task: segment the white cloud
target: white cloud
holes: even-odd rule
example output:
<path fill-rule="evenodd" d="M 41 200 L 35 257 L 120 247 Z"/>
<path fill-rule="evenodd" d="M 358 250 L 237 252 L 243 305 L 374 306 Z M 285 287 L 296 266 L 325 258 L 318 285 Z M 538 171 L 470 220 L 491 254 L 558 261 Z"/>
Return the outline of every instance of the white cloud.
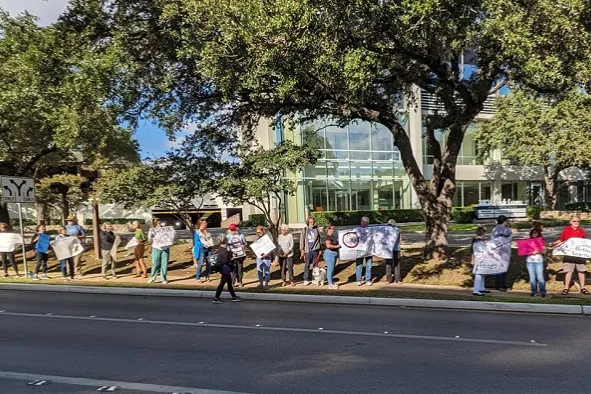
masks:
<path fill-rule="evenodd" d="M 38 16 L 40 25 L 47 25 L 56 21 L 59 15 L 63 13 L 69 0 L 0 0 L 0 7 L 11 14 L 13 17 L 26 11 L 33 15 Z"/>

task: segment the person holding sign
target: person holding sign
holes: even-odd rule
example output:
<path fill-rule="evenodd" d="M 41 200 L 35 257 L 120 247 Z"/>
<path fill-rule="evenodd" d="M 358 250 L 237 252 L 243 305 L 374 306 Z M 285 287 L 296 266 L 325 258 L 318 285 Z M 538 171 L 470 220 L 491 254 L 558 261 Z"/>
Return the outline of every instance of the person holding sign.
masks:
<path fill-rule="evenodd" d="M 372 257 L 369 250 L 367 251 L 362 251 L 363 256 L 356 258 L 356 274 L 357 286 L 361 286 L 362 284 L 363 265 L 365 259 L 366 273 L 365 278 L 367 287 L 372 285 L 371 275 L 372 265 Z M 369 218 L 363 217 L 361 220 L 361 226 L 356 228 L 355 231 L 357 234 L 360 244 L 370 244 L 370 240 L 372 236 L 371 229 L 368 227 L 369 223 Z"/>
<path fill-rule="evenodd" d="M 491 239 L 502 238 L 507 239 L 507 245 L 504 247 L 509 249 L 508 253 L 510 256 L 511 242 L 510 238 L 512 235 L 512 231 L 509 227 L 509 223 L 504 215 L 500 215 L 497 219 L 497 224 L 494 228 L 491 234 Z M 495 289 L 501 291 L 506 292 L 508 288 L 507 281 L 507 272 L 499 274 L 495 276 Z"/>
<path fill-rule="evenodd" d="M 327 278 L 329 289 L 338 289 L 338 285 L 333 283 L 333 279 L 338 253 L 340 246 L 338 241 L 338 237 L 336 233 L 336 228 L 333 224 L 328 226 L 326 235 L 325 244 L 325 250 L 323 255 L 326 263 L 327 271 Z"/>
<path fill-rule="evenodd" d="M 197 228 L 194 234 L 194 259 L 198 261 L 196 275 L 196 280 L 201 281 L 202 267 L 204 262 L 206 265 L 205 273 L 206 281 L 210 281 L 211 265 L 209 261 L 209 257 L 212 253 L 212 249 L 214 244 L 212 235 L 207 230 L 208 225 L 207 220 L 201 219 L 196 226 Z"/>
<path fill-rule="evenodd" d="M 587 270 L 586 263 L 586 259 L 572 256 L 564 256 L 562 269 L 565 274 L 564 288 L 561 293 L 563 295 L 568 295 L 573 274 L 576 270 L 580 282 L 581 294 L 589 295 L 589 291 L 585 287 L 585 274 Z M 570 226 L 565 227 L 558 241 L 554 242 L 553 247 L 558 246 L 572 238 L 586 238 L 586 234 L 584 230 L 580 225 L 580 219 L 577 215 L 573 214 L 570 219 Z"/>
<path fill-rule="evenodd" d="M 315 223 L 315 219 L 312 217 L 307 218 L 307 226 L 301 231 L 299 244 L 300 243 L 301 258 L 304 259 L 305 263 L 303 277 L 304 275 L 304 285 L 306 286 L 310 284 L 309 275 L 310 277 L 310 267 L 317 262 L 321 247 L 321 238 L 320 233 Z"/>
<path fill-rule="evenodd" d="M 83 228 L 79 225 L 78 225 L 76 217 L 70 214 L 67 219 L 67 225 L 65 226 L 68 236 L 78 237 L 78 238 L 82 244 L 85 238 L 85 232 Z M 82 252 L 73 257 L 76 271 L 77 278 L 82 276 Z"/>
<path fill-rule="evenodd" d="M 116 274 L 116 265 L 115 260 L 111 254 L 116 237 L 113 231 L 113 226 L 108 223 L 104 223 L 102 227 L 102 231 L 100 233 L 100 240 L 102 255 L 102 264 L 101 271 L 103 279 L 108 279 L 106 273 L 107 267 L 110 262 L 112 276 L 115 280 L 118 278 Z"/>
<path fill-rule="evenodd" d="M 476 234 L 471 243 L 472 265 L 473 265 L 474 281 L 473 296 L 484 296 L 484 293 L 488 293 L 490 291 L 487 291 L 484 284 L 485 276 L 477 273 L 477 267 L 476 254 L 481 253 L 485 253 L 487 249 L 484 239 L 485 232 L 485 228 L 483 226 L 479 226 L 476 231 Z"/>
<path fill-rule="evenodd" d="M 288 274 L 291 286 L 295 287 L 293 266 L 294 244 L 293 235 L 289 233 L 289 226 L 286 224 L 282 224 L 281 229 L 281 235 L 280 233 L 277 240 L 278 244 L 277 253 L 278 251 L 278 258 L 281 268 L 282 287 L 287 286 L 286 275 L 286 270 Z"/>
<path fill-rule="evenodd" d="M 257 271 L 259 282 L 258 289 L 269 290 L 271 260 L 271 259 L 273 247 L 270 251 L 266 253 L 262 253 L 256 257 L 257 267 Z M 264 227 L 259 225 L 256 229 L 256 233 L 258 238 L 255 242 L 256 243 L 263 240 L 265 237 L 269 238 Z M 253 251 L 257 254 L 255 250 L 253 247 Z"/>
<path fill-rule="evenodd" d="M 5 278 L 9 277 L 8 270 L 8 263 L 12 266 L 15 272 L 17 277 L 21 276 L 19 273 L 17 264 L 15 262 L 14 251 L 4 251 L 0 252 L 0 256 L 2 260 L 2 264 L 4 271 L 4 276 Z M 9 228 L 7 223 L 0 222 L 0 233 L 10 233 Z"/>
<path fill-rule="evenodd" d="M 144 232 L 141 228 L 140 222 L 136 220 L 132 224 L 132 228 L 134 231 L 134 237 L 137 243 L 133 251 L 136 269 L 136 275 L 133 277 L 137 278 L 141 277 L 143 278 L 147 278 L 147 268 L 144 259 L 145 248 L 146 238 Z"/>
<path fill-rule="evenodd" d="M 528 272 L 531 291 L 531 296 L 534 297 L 537 293 L 538 284 L 542 299 L 546 296 L 546 291 L 544 273 L 544 267 L 543 248 L 539 250 L 532 250 L 530 254 L 526 258 L 526 265 Z M 539 227 L 534 227 L 530 232 L 530 239 L 542 238 L 542 234 Z"/>
<path fill-rule="evenodd" d="M 393 248 L 392 259 L 386 259 L 386 282 L 391 285 L 393 282 L 402 284 L 403 282 L 401 278 L 401 270 L 399 258 L 400 258 L 400 249 L 401 239 L 400 228 L 396 225 L 396 221 L 393 219 L 388 220 L 388 225 L 394 228 L 398 236 Z M 392 268 L 394 268 L 394 282 L 392 279 Z"/>
<path fill-rule="evenodd" d="M 70 279 L 74 279 L 75 270 L 74 265 L 74 257 L 70 257 L 65 259 L 60 260 L 60 266 L 63 279 L 68 279 L 68 268 L 69 266 Z M 58 230 L 58 234 L 55 238 L 56 241 L 67 238 L 68 237 L 66 227 L 62 227 Z"/>
<path fill-rule="evenodd" d="M 160 272 L 162 284 L 167 284 L 167 271 L 169 260 L 170 251 L 169 249 L 171 245 L 168 239 L 165 235 L 163 231 L 165 228 L 161 226 L 160 220 L 157 218 L 153 218 L 152 223 L 152 227 L 148 234 L 148 241 L 152 250 L 152 261 L 151 276 L 147 283 L 154 283 L 159 272 Z"/>
<path fill-rule="evenodd" d="M 38 225 L 36 233 L 32 240 L 36 254 L 36 261 L 35 272 L 33 280 L 39 280 L 38 274 L 41 268 L 43 274 L 41 279 L 50 279 L 46 274 L 47 267 L 48 253 L 50 246 L 51 237 L 45 233 L 46 229 L 45 225 Z"/>
<path fill-rule="evenodd" d="M 232 283 L 237 284 L 241 287 L 243 287 L 243 264 L 246 257 L 245 247 L 247 243 L 244 235 L 239 232 L 236 224 L 233 223 L 229 225 L 228 232 L 226 235 L 228 247 L 235 257 L 234 262 L 234 269 L 232 273 Z"/>

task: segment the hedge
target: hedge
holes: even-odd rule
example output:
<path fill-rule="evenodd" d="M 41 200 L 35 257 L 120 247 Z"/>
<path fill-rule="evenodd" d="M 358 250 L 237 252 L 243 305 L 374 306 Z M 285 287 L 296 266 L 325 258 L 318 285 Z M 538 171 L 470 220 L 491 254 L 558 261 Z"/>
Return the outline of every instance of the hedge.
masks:
<path fill-rule="evenodd" d="M 472 223 L 475 217 L 474 207 L 452 207 L 451 220 L 457 223 Z"/>
<path fill-rule="evenodd" d="M 112 219 L 101 219 L 99 220 L 100 224 L 106 223 L 122 225 L 123 224 L 129 224 L 135 221 L 137 221 L 142 225 L 146 223 L 145 219 L 122 218 L 121 218 L 116 218 Z M 88 226 L 88 225 L 92 225 L 92 219 L 85 219 L 85 220 L 84 224 Z"/>
<path fill-rule="evenodd" d="M 328 212 L 312 212 L 310 215 L 316 219 L 316 224 L 321 227 L 325 227 L 331 224 L 338 226 L 356 225 L 360 223 L 362 217 L 368 217 L 371 223 L 386 223 L 388 220 L 393 219 L 400 223 L 409 222 L 420 222 L 424 221 L 422 213 L 422 210 L 412 209 L 400 209 L 398 210 L 382 210 L 360 211 Z"/>
<path fill-rule="evenodd" d="M 538 206 L 528 206 L 527 209 L 527 216 L 529 219 L 538 220 L 540 219 L 540 215 L 543 210 L 544 210 L 542 207 Z"/>
<path fill-rule="evenodd" d="M 565 204 L 565 209 L 569 211 L 574 211 L 591 212 L 591 202 L 577 202 L 573 203 L 569 203 Z"/>
<path fill-rule="evenodd" d="M 267 225 L 267 221 L 264 214 L 251 214 L 248 220 L 240 222 L 238 227 L 256 227 L 260 225 L 265 226 Z"/>

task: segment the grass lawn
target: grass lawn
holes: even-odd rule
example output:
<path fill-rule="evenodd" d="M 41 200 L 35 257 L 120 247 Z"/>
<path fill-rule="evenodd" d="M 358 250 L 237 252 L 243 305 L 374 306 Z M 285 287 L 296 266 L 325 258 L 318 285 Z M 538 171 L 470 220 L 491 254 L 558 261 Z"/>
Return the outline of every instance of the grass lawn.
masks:
<path fill-rule="evenodd" d="M 455 223 L 453 222 L 449 224 L 449 232 L 454 233 L 473 233 L 478 228 L 479 224 L 473 223 Z M 565 219 L 542 219 L 540 221 L 544 227 L 560 227 L 568 225 L 569 221 Z M 405 231 L 418 232 L 425 232 L 426 228 L 424 224 L 414 224 L 412 225 L 404 226 L 401 228 Z M 533 221 L 516 221 L 511 223 L 511 227 L 515 229 L 530 229 Z M 591 220 L 584 219 L 580 221 L 582 225 L 591 225 Z"/>

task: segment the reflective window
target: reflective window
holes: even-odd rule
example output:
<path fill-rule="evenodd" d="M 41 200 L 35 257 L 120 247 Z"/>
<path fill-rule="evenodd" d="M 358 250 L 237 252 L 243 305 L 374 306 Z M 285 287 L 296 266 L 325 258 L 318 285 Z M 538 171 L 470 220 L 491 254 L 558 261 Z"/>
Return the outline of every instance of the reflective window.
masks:
<path fill-rule="evenodd" d="M 368 123 L 364 122 L 353 122 L 348 126 L 349 136 L 349 146 L 351 151 L 360 150 L 370 150 L 370 128 Z"/>

